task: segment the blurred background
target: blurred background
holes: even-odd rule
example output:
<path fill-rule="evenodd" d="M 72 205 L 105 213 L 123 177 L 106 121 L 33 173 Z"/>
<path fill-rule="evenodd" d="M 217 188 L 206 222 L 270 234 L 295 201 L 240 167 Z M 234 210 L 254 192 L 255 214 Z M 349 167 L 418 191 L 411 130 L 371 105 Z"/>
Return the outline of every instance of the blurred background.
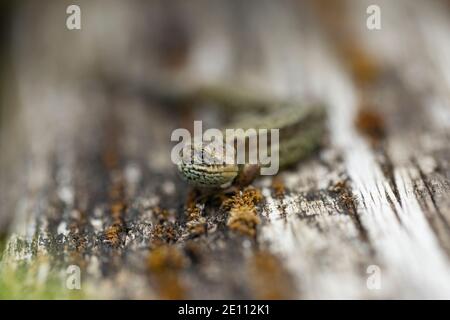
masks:
<path fill-rule="evenodd" d="M 448 296 L 448 288 L 439 286 L 448 275 L 449 215 L 450 36 L 450 2 L 442 0 L 343 1 L 236 1 L 197 0 L 193 1 L 45 1 L 2 1 L 0 13 L 0 233 L 3 249 L 15 234 L 26 242 L 38 239 L 36 247 L 8 250 L 9 258 L 20 261 L 29 252 L 32 261 L 41 250 L 56 267 L 76 260 L 94 279 L 115 279 L 122 291 L 108 294 L 117 297 L 228 297 L 241 298 L 356 297 L 435 296 Z M 221 207 L 212 203 L 197 222 L 209 232 L 193 237 L 188 224 L 189 188 L 179 179 L 170 160 L 170 134 L 175 128 L 192 126 L 193 119 L 201 119 L 216 127 L 223 123 L 223 114 L 210 105 L 166 105 L 153 97 L 152 88 L 180 88 L 187 91 L 206 85 L 225 85 L 280 99 L 316 100 L 328 105 L 330 140 L 318 156 L 281 175 L 282 187 L 270 179 L 257 182 L 269 204 L 279 189 L 296 201 L 293 216 L 312 238 L 318 237 L 323 245 L 320 250 L 303 238 L 300 252 L 282 240 L 284 232 L 275 237 L 271 207 L 257 207 L 261 222 L 250 238 L 233 236 Z M 393 218 L 417 203 L 420 223 L 408 225 L 424 247 L 402 259 L 396 254 L 398 238 L 379 236 L 405 226 Z M 387 278 L 397 279 L 381 293 L 361 289 L 367 263 L 375 261 L 394 270 Z M 422 252 L 431 252 L 428 278 L 419 278 L 415 269 L 399 280 L 400 271 L 423 259 Z M 81 8 L 81 30 L 68 30 L 66 8 L 73 3 Z M 367 29 L 367 8 L 375 3 L 381 10 L 381 30 Z M 398 181 L 402 171 L 415 169 L 402 181 L 415 199 L 404 198 Z M 340 181 L 350 181 L 349 195 L 327 189 Z M 239 271 L 243 259 L 262 272 L 252 276 L 252 271 Z M 148 284 L 140 284 L 146 263 L 152 271 Z M 415 242 L 404 239 L 407 252 L 417 248 Z M 162 262 L 150 254 L 150 262 L 140 263 L 151 250 Z M 159 251 L 159 242 L 170 245 L 168 251 Z M 248 262 L 248 251 L 256 256 Z M 337 215 L 340 222 L 329 222 Z M 349 197 L 358 199 L 348 205 Z M 167 274 L 158 268 L 173 270 Z"/>

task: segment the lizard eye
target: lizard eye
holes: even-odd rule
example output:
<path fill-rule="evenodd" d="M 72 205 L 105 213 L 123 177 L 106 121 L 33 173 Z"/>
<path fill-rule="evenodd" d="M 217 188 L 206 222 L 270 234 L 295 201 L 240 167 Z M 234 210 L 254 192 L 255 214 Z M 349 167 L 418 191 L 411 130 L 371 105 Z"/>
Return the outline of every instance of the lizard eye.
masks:
<path fill-rule="evenodd" d="M 236 164 L 225 161 L 228 149 L 221 144 L 199 142 L 186 144 L 181 151 L 181 160 L 178 166 L 178 170 L 184 180 L 195 186 L 210 188 L 216 188 L 229 186 L 231 184 L 238 174 L 238 167 Z"/>

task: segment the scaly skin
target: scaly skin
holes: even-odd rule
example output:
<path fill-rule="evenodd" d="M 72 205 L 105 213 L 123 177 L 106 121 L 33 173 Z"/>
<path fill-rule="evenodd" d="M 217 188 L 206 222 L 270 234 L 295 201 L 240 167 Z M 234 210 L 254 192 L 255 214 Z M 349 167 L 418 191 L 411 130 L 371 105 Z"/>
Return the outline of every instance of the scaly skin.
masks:
<path fill-rule="evenodd" d="M 229 123 L 226 127 L 232 129 L 241 128 L 245 130 L 249 128 L 260 129 L 279 129 L 280 140 L 279 145 L 279 159 L 280 169 L 287 167 L 312 154 L 322 143 L 325 132 L 326 113 L 323 105 L 303 105 L 299 103 L 283 103 L 265 100 L 258 97 L 243 93 L 237 90 L 223 89 L 215 87 L 210 89 L 204 88 L 192 95 L 194 101 L 200 100 L 213 101 L 224 107 L 232 108 L 235 114 L 239 114 L 238 109 L 247 112 L 245 118 L 233 123 Z M 221 188 L 229 186 L 233 183 L 240 184 L 247 184 L 252 181 L 259 171 L 254 165 L 244 165 L 228 164 L 204 144 L 189 145 L 193 151 L 193 156 L 187 161 L 183 161 L 178 164 L 179 171 L 184 180 L 195 186 L 205 188 Z M 209 162 L 200 162 L 191 161 L 195 157 L 199 158 L 203 157 L 214 158 L 216 165 Z M 253 112 L 248 114 L 249 109 Z"/>

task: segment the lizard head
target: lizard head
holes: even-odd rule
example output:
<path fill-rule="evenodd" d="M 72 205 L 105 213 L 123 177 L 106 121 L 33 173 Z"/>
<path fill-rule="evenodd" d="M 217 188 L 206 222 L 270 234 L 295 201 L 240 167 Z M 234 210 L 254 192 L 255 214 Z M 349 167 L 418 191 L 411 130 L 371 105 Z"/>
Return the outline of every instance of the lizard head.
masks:
<path fill-rule="evenodd" d="M 185 145 L 181 151 L 181 160 L 178 164 L 178 170 L 182 178 L 190 184 L 197 187 L 210 188 L 221 188 L 228 187 L 238 175 L 239 169 L 237 165 L 231 161 L 226 161 L 227 149 L 227 145 L 210 143 L 200 142 L 193 142 Z"/>

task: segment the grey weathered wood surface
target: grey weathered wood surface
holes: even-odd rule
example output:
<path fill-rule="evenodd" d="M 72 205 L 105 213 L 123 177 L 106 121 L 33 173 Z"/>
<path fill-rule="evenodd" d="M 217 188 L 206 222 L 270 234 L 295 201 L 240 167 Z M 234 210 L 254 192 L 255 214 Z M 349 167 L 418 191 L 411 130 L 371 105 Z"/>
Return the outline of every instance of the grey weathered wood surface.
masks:
<path fill-rule="evenodd" d="M 40 264 L 31 276 L 33 282 L 56 273 L 64 283 L 66 267 L 74 263 L 82 268 L 83 292 L 87 297 L 127 298 L 450 298 L 450 168 L 450 4 L 444 1 L 245 1 L 199 1 L 153 2 L 82 2 L 83 24 L 81 31 L 65 31 L 65 2 L 29 2 L 17 11 L 13 47 L 13 81 L 9 85 L 14 96 L 11 121 L 2 134 L 8 136 L 2 147 L 11 156 L 1 164 L 9 168 L 2 173 L 2 219 L 13 220 L 1 268 Z M 160 80 L 175 75 L 188 85 L 227 81 L 278 96 L 324 99 L 329 107 L 329 142 L 316 156 L 273 178 L 260 178 L 253 185 L 263 193 L 263 201 L 257 206 L 259 219 L 255 237 L 238 233 L 227 226 L 228 213 L 214 198 L 199 208 L 207 232 L 198 234 L 191 231 L 185 208 L 190 189 L 180 181 L 170 160 L 170 131 L 200 118 L 220 122 L 214 108 L 174 109 L 153 102 L 140 93 L 104 86 L 104 79 L 141 83 Z M 382 30 L 366 30 L 366 7 L 375 2 L 382 8 Z M 369 266 L 379 267 L 381 287 L 375 291 L 367 286 Z M 358 124 L 361 113 L 377 116 Z M 367 135 L 362 132 L 374 122 L 376 127 Z"/>

